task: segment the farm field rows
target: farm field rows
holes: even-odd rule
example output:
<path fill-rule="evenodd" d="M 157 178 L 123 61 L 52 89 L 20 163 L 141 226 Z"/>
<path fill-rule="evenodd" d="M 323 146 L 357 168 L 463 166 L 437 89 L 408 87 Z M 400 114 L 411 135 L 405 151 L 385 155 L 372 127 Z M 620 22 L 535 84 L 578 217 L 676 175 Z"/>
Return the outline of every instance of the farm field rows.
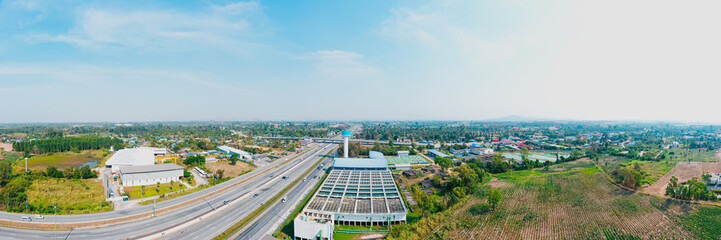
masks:
<path fill-rule="evenodd" d="M 697 204 L 684 203 L 621 189 L 609 182 L 599 169 L 594 167 L 577 171 L 544 174 L 536 171 L 518 171 L 495 175 L 497 179 L 491 185 L 500 189 L 503 196 L 501 203 L 495 210 L 480 214 L 470 211 L 472 206 L 486 202 L 482 189 L 459 206 L 410 226 L 419 235 L 409 238 L 424 239 L 430 238 L 451 239 L 720 239 L 721 230 L 717 230 L 721 223 L 721 208 Z"/>

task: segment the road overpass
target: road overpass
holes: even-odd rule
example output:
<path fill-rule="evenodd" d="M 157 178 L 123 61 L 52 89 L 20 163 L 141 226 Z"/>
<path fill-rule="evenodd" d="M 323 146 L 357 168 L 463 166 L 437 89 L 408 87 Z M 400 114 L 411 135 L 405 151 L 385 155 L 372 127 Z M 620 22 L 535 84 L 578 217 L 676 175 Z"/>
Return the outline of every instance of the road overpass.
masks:
<path fill-rule="evenodd" d="M 342 144 L 344 139 L 332 138 L 310 138 L 315 142 L 321 143 L 325 143 Z M 388 145 L 389 141 L 376 140 L 354 139 L 350 139 L 349 142 L 357 142 L 361 143 L 365 145 L 372 145 L 376 143 L 384 144 Z M 257 138 L 264 139 L 290 140 L 296 140 L 309 139 L 304 137 L 281 137 L 283 136 L 269 137 L 261 136 Z M 394 145 L 405 146 L 411 146 L 411 142 L 393 142 Z"/>

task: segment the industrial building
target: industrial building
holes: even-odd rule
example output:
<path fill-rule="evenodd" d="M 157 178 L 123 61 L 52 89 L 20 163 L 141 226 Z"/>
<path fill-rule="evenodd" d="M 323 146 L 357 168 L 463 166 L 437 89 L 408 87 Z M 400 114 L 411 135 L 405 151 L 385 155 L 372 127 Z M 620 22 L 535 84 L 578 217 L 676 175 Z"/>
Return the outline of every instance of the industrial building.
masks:
<path fill-rule="evenodd" d="M 428 156 L 432 158 L 440 157 L 441 158 L 449 158 L 450 156 L 437 150 L 428 150 Z"/>
<path fill-rule="evenodd" d="M 160 183 L 167 183 L 171 181 L 180 181 L 180 179 L 183 175 L 184 168 L 178 165 L 171 163 L 166 164 L 148 165 L 140 166 L 120 167 L 118 172 L 122 186 L 127 187 L 146 185 L 150 185 Z"/>
<path fill-rule="evenodd" d="M 333 168 L 319 190 L 314 194 L 307 205 L 294 221 L 295 239 L 307 239 L 330 238 L 333 233 L 333 224 L 363 226 L 397 224 L 402 224 L 406 222 L 407 209 L 391 174 L 387 167 L 388 163 L 385 158 L 372 158 L 368 159 L 352 158 L 338 158 L 334 160 Z"/>
<path fill-rule="evenodd" d="M 151 165 L 155 164 L 156 160 L 155 156 L 167 155 L 167 150 L 163 148 L 139 147 L 135 148 L 129 148 L 120 150 L 115 153 L 111 158 L 107 160 L 105 164 L 107 168 L 111 168 L 113 172 L 117 172 L 121 167 L 142 166 Z"/>
<path fill-rule="evenodd" d="M 248 152 L 231 147 L 223 145 L 224 146 L 219 146 L 218 149 L 222 152 L 228 154 L 238 154 L 240 159 L 245 160 L 252 160 L 253 158 L 252 154 Z"/>

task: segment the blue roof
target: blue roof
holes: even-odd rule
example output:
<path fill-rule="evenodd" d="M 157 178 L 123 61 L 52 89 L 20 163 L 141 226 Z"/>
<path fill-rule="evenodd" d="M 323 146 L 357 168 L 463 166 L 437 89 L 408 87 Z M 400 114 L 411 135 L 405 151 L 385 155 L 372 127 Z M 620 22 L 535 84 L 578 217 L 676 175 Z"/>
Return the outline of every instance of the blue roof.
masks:
<path fill-rule="evenodd" d="M 362 170 L 366 169 L 371 170 L 383 170 L 387 169 L 388 161 L 384 158 L 377 159 L 365 158 L 335 158 L 334 163 L 334 169 L 345 169 Z"/>
<path fill-rule="evenodd" d="M 369 157 L 373 159 L 375 159 L 384 158 L 384 157 L 383 153 L 375 151 L 369 151 Z"/>
<path fill-rule="evenodd" d="M 444 158 L 449 157 L 448 155 L 437 150 L 429 150 L 428 152 L 433 154 L 438 157 Z"/>

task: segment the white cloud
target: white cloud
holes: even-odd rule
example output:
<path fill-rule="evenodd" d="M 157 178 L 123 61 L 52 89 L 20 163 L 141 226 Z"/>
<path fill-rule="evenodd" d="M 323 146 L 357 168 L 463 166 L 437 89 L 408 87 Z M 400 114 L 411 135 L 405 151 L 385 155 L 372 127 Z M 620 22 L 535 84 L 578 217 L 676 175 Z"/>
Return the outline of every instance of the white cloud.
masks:
<path fill-rule="evenodd" d="M 391 9 L 391 16 L 382 23 L 379 32 L 381 36 L 397 43 L 402 47 L 409 45 L 419 47 L 437 57 L 456 58 L 461 57 L 465 61 L 476 63 L 480 61 L 497 61 L 509 58 L 516 54 L 517 48 L 526 41 L 513 35 L 500 35 L 484 33 L 483 24 L 477 19 L 480 11 L 468 11 L 463 9 L 468 8 L 480 10 L 481 6 L 477 1 L 431 1 L 423 5 L 414 8 L 402 7 Z"/>
<path fill-rule="evenodd" d="M 364 80 L 368 81 L 379 80 L 381 73 L 379 70 L 365 62 L 362 55 L 357 53 L 338 50 L 323 50 L 309 54 L 308 58 L 314 61 L 314 65 L 319 75 L 328 80 Z"/>
<path fill-rule="evenodd" d="M 130 47 L 146 51 L 161 50 L 179 50 L 191 49 L 198 46 L 219 48 L 224 47 L 229 48 L 252 45 L 249 41 L 255 37 L 257 33 L 253 31 L 253 20 L 262 14 L 258 2 L 238 2 L 223 6 L 211 6 L 208 11 L 202 11 L 195 13 L 164 9 L 154 10 L 114 9 L 82 8 L 77 10 L 75 25 L 65 34 L 53 35 L 47 34 L 33 35 L 30 39 L 41 42 L 48 41 L 64 42 L 84 48 L 99 49 Z"/>
<path fill-rule="evenodd" d="M 5 64 L 0 70 L 0 82 L 4 82 L 0 89 L 10 90 L 19 89 L 7 86 L 18 85 L 26 86 L 26 84 L 12 84 L 27 78 L 43 83 L 35 85 L 31 84 L 27 87 L 31 89 L 43 86 L 81 88 L 102 88 L 124 84 L 141 86 L 145 85 L 188 86 L 188 85 L 215 89 L 233 90 L 238 93 L 251 94 L 252 91 L 220 81 L 206 80 L 212 78 L 208 74 L 174 70 L 158 70 L 138 68 L 108 67 L 80 64 L 51 64 L 54 66 L 42 65 L 38 66 L 26 65 L 9 66 Z"/>

